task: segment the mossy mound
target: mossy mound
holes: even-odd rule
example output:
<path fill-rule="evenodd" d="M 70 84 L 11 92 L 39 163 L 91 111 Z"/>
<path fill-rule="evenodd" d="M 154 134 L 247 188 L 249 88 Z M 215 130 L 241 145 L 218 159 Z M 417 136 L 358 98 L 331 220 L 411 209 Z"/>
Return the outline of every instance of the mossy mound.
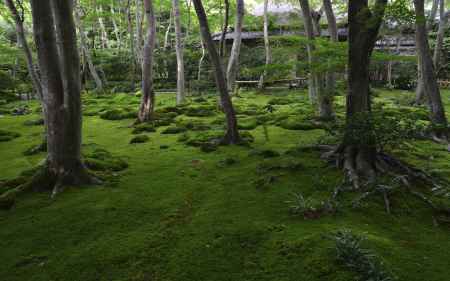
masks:
<path fill-rule="evenodd" d="M 100 114 L 100 118 L 107 120 L 117 120 L 130 119 L 137 118 L 137 111 L 133 110 L 119 109 L 111 109 L 113 110 L 108 110 L 103 112 Z"/>
<path fill-rule="evenodd" d="M 216 112 L 215 106 L 210 106 L 203 105 L 199 106 L 193 106 L 187 107 L 184 114 L 187 116 L 194 117 L 206 117 L 213 116 L 217 113 Z"/>
<path fill-rule="evenodd" d="M 44 125 L 44 120 L 43 118 L 39 118 L 41 119 L 29 120 L 25 121 L 24 124 L 26 126 L 39 126 Z"/>
<path fill-rule="evenodd" d="M 206 131 L 211 129 L 211 126 L 210 126 L 203 121 L 202 120 L 186 118 L 177 118 L 176 122 L 177 126 L 186 128 L 187 129 L 193 131 Z"/>
<path fill-rule="evenodd" d="M 87 168 L 94 171 L 101 171 L 105 172 L 109 171 L 114 172 L 122 171 L 128 168 L 128 163 L 121 158 L 114 156 L 108 151 L 104 149 L 96 148 L 92 152 L 85 154 L 84 161 Z"/>
<path fill-rule="evenodd" d="M 140 123 L 135 126 L 132 132 L 132 134 L 138 134 L 145 133 L 156 132 L 156 129 L 153 123 Z"/>
<path fill-rule="evenodd" d="M 19 133 L 3 130 L 0 129 L 0 142 L 5 142 L 10 141 L 16 138 L 20 137 L 20 135 Z"/>
<path fill-rule="evenodd" d="M 184 127 L 172 126 L 174 127 L 169 127 L 162 131 L 161 134 L 177 134 L 182 133 L 187 131 L 188 130 Z"/>
<path fill-rule="evenodd" d="M 251 130 L 255 129 L 258 125 L 257 119 L 255 118 L 242 118 L 238 120 L 238 129 L 243 130 Z"/>
<path fill-rule="evenodd" d="M 303 130 L 307 131 L 308 130 L 323 129 L 324 127 L 321 123 L 315 122 L 314 121 L 301 118 L 294 117 L 290 117 L 286 119 L 281 121 L 280 121 L 278 125 L 282 128 L 284 129 L 291 130 Z"/>
<path fill-rule="evenodd" d="M 130 144 L 134 144 L 143 143 L 149 142 L 150 138 L 146 135 L 139 135 L 135 137 L 130 140 Z"/>

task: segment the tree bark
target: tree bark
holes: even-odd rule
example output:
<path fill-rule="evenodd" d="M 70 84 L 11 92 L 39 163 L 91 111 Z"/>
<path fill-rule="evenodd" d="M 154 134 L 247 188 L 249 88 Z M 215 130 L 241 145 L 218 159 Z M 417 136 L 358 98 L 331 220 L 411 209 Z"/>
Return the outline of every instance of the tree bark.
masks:
<path fill-rule="evenodd" d="M 414 4 L 416 13 L 416 39 L 418 52 L 421 63 L 421 72 L 424 90 L 428 98 L 428 102 L 430 109 L 430 118 L 433 125 L 437 128 L 434 133 L 439 138 L 447 139 L 448 135 L 448 125 L 437 80 L 434 68 L 429 45 L 427 28 L 426 27 L 424 7 L 424 0 L 414 0 Z"/>
<path fill-rule="evenodd" d="M 43 106 L 46 106 L 43 102 L 43 94 L 41 82 L 37 73 L 34 65 L 31 51 L 26 40 L 25 32 L 23 24 L 24 19 L 19 13 L 19 12 L 14 4 L 13 0 L 5 0 L 5 4 L 9 9 L 13 17 L 15 23 L 16 31 L 18 42 L 20 46 L 23 50 L 25 55 L 27 66 L 28 71 L 35 91 L 39 100 L 41 101 Z"/>
<path fill-rule="evenodd" d="M 426 100 L 427 99 L 427 95 L 425 91 L 424 83 L 422 73 L 422 60 L 420 59 L 420 55 L 418 55 L 418 62 L 417 60 L 418 67 L 418 71 L 417 69 L 418 76 L 416 89 L 416 93 L 415 104 L 419 105 L 423 104 Z M 426 28 L 427 32 L 432 29 L 434 24 L 438 9 L 440 1 L 441 0 L 432 0 L 432 6 L 428 18 L 423 18 L 424 21 L 426 21 Z M 417 41 L 416 44 L 418 44 Z"/>
<path fill-rule="evenodd" d="M 153 73 L 154 51 L 156 43 L 156 21 L 154 12 L 153 1 L 151 0 L 144 0 L 144 6 L 146 18 L 148 23 L 147 26 L 147 33 L 146 40 L 143 51 L 142 70 L 142 96 L 141 103 L 138 115 L 138 121 L 143 122 L 150 121 L 153 117 L 155 101 L 155 95 L 153 89 Z"/>
<path fill-rule="evenodd" d="M 216 82 L 220 95 L 221 104 L 226 116 L 227 129 L 226 134 L 223 140 L 224 144 L 236 144 L 240 142 L 240 136 L 237 127 L 237 120 L 232 101 L 228 93 L 226 80 L 223 71 L 220 59 L 211 36 L 206 14 L 202 4 L 201 0 L 193 0 L 194 5 L 198 19 L 202 38 L 210 57 L 215 73 Z"/>
<path fill-rule="evenodd" d="M 359 176 L 365 177 L 370 181 L 374 179 L 376 171 L 376 144 L 374 139 L 367 139 L 354 141 L 352 129 L 356 122 L 364 122 L 364 126 L 370 132 L 372 126 L 370 119 L 371 113 L 371 103 L 369 87 L 369 67 L 372 53 L 378 34 L 381 23 L 383 18 L 387 0 L 377 0 L 374 7 L 370 9 L 367 0 L 354 0 L 349 2 L 348 7 L 349 33 L 348 90 L 346 105 L 346 131 L 343 142 L 338 150 L 342 153 L 341 164 L 347 172 L 355 187 L 359 188 Z"/>
<path fill-rule="evenodd" d="M 143 52 L 142 48 L 143 36 L 143 26 L 142 5 L 142 1 L 144 0 L 135 0 L 135 4 L 136 8 L 135 12 L 136 24 L 136 39 L 135 46 L 136 50 L 135 52 L 136 56 L 136 60 L 138 65 L 143 63 Z"/>
<path fill-rule="evenodd" d="M 81 14 L 82 12 L 80 4 L 77 0 L 73 0 L 74 4 L 75 11 L 74 16 L 75 14 L 75 24 L 78 28 L 78 30 L 80 41 L 81 49 L 86 61 L 90 73 L 95 82 L 96 86 L 96 90 L 99 92 L 103 91 L 103 83 L 93 63 L 92 56 L 86 41 L 87 41 L 86 36 L 83 25 L 81 19 Z"/>
<path fill-rule="evenodd" d="M 265 63 L 266 69 L 272 62 L 272 57 L 270 45 L 269 32 L 269 16 L 268 12 L 269 0 L 264 0 L 264 13 L 263 17 L 264 25 L 264 36 L 265 56 Z M 265 69 L 263 73 L 260 77 L 258 87 L 260 89 L 264 88 L 265 80 L 267 74 L 267 70 Z"/>
<path fill-rule="evenodd" d="M 177 65 L 177 92 L 176 101 L 177 105 L 184 103 L 186 98 L 185 89 L 185 79 L 184 62 L 183 49 L 181 20 L 180 11 L 180 5 L 179 0 L 172 0 L 174 18 L 175 28 L 176 49 Z"/>
<path fill-rule="evenodd" d="M 44 178 L 47 184 L 54 187 L 53 193 L 56 193 L 61 185 L 76 185 L 93 183 L 84 166 L 81 159 L 81 111 L 79 58 L 76 43 L 76 36 L 71 3 L 66 1 L 48 0 L 31 0 L 34 36 L 38 55 L 44 98 L 46 105 L 47 151 L 46 170 Z"/>
<path fill-rule="evenodd" d="M 229 92 L 233 92 L 238 71 L 239 71 L 239 60 L 242 38 L 242 32 L 244 17 L 245 9 L 244 4 L 244 0 L 236 0 L 236 15 L 234 35 L 233 45 L 228 63 L 227 72 L 227 78 L 228 88 Z"/>

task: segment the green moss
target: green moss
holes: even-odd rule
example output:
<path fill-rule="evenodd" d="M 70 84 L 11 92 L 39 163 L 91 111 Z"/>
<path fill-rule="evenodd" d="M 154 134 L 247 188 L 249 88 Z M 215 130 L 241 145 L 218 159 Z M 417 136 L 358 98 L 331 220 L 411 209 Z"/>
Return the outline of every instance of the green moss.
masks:
<path fill-rule="evenodd" d="M 106 154 L 98 150 L 96 158 L 87 157 L 96 149 L 102 148 L 127 161 L 130 167 L 121 173 L 113 185 L 109 182 L 97 188 L 69 188 L 52 200 L 49 193 L 34 193 L 20 197 L 13 209 L 0 212 L 0 280 L 19 281 L 31 279 L 36 281 L 59 280 L 136 280 L 228 281 L 233 280 L 283 281 L 300 280 L 320 281 L 324 280 L 343 281 L 356 280 L 357 275 L 338 261 L 332 235 L 344 226 L 356 234 L 365 236 L 364 247 L 383 260 L 386 270 L 393 271 L 399 280 L 418 281 L 447 280 L 449 275 L 448 263 L 450 243 L 447 225 L 434 226 L 433 217 L 440 219 L 422 201 L 399 190 L 390 195 L 393 215 L 386 215 L 382 196 L 375 196 L 355 210 L 351 203 L 361 192 L 345 192 L 338 196 L 338 212 L 315 219 L 307 219 L 290 214 L 291 193 L 301 193 L 306 198 L 319 203 L 327 201 L 336 187 L 342 184 L 343 173 L 320 158 L 320 153 L 311 148 L 323 134 L 322 130 L 286 130 L 273 124 L 276 117 L 309 116 L 312 107 L 307 104 L 276 105 L 274 113 L 266 113 L 265 130 L 260 126 L 251 131 L 252 149 L 279 151 L 280 157 L 266 158 L 251 156 L 249 147 L 230 145 L 209 153 L 184 145 L 190 139 L 219 141 L 224 132 L 222 115 L 195 118 L 177 117 L 174 122 L 184 119 L 206 124 L 215 129 L 204 131 L 190 131 L 176 135 L 151 134 L 151 142 L 143 145 L 130 145 L 130 120 L 107 121 L 96 116 L 83 118 L 83 156 L 97 161 Z M 26 148 L 42 141 L 42 126 L 23 126 L 23 122 L 40 118 L 36 113 L 25 116 L 3 116 L 0 120 L 0 128 L 8 131 L 19 132 L 24 136 L 12 142 L 0 143 L 0 183 L 19 176 L 20 172 L 35 166 L 46 156 L 41 154 L 26 156 L 21 155 Z M 449 155 L 444 146 L 428 141 L 411 140 L 409 148 L 399 148 L 399 157 L 407 162 L 450 179 Z M 251 103 L 263 108 L 272 97 L 307 99 L 306 91 L 286 91 L 279 94 L 268 90 L 267 95 L 241 93 L 242 98 L 233 98 L 234 102 L 245 108 Z M 175 95 L 157 95 L 157 107 L 175 106 Z M 105 103 L 114 96 L 106 96 L 87 108 L 110 109 Z M 399 92 L 382 92 L 379 99 L 387 100 Z M 419 190 L 434 198 L 427 186 L 419 186 Z M 450 91 L 442 91 L 448 110 Z M 264 188 L 254 188 L 257 181 L 270 183 Z M 448 198 L 440 197 L 439 206 L 448 206 Z M 338 116 L 344 117 L 344 108 L 338 107 Z M 119 108 L 129 104 L 124 97 Z M 216 97 L 212 95 L 207 101 L 215 101 Z M 227 158 L 237 159 L 228 164 Z M 217 118 L 217 126 L 210 123 Z"/>

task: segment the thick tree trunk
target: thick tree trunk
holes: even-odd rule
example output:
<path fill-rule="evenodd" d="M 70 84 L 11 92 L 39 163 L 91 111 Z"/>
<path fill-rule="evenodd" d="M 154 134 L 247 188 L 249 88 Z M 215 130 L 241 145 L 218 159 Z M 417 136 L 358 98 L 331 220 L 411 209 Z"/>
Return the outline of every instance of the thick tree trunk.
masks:
<path fill-rule="evenodd" d="M 99 92 L 103 91 L 103 83 L 93 63 L 91 53 L 87 44 L 87 40 L 83 25 L 81 19 L 81 14 L 82 12 L 80 4 L 77 0 L 74 0 L 75 13 L 75 24 L 78 28 L 78 32 L 80 40 L 81 49 L 86 61 L 90 73 L 96 85 L 96 90 Z"/>
<path fill-rule="evenodd" d="M 362 176 L 370 180 L 374 180 L 376 169 L 376 144 L 374 139 L 367 139 L 355 140 L 355 132 L 351 131 L 357 121 L 358 125 L 362 121 L 369 132 L 371 129 L 371 123 L 370 119 L 371 111 L 371 103 L 369 87 L 369 68 L 371 55 L 374 47 L 380 26 L 382 21 L 387 0 L 377 0 L 374 7 L 370 10 L 367 0 L 355 0 L 349 2 L 348 8 L 349 26 L 349 36 L 348 91 L 346 105 L 347 110 L 346 115 L 346 124 L 347 128 L 343 142 L 340 147 L 341 159 L 340 163 L 348 173 L 349 177 L 357 188 L 359 187 L 359 177 Z"/>
<path fill-rule="evenodd" d="M 220 44 L 219 54 L 221 58 L 225 57 L 226 53 L 226 35 L 228 31 L 229 20 L 229 16 L 230 8 L 229 0 L 224 0 L 224 11 L 225 9 L 224 23 L 222 27 L 222 32 L 219 44 Z"/>
<path fill-rule="evenodd" d="M 228 63 L 227 72 L 227 78 L 228 88 L 229 92 L 233 92 L 236 79 L 239 68 L 239 60 L 242 38 L 242 32 L 244 17 L 245 9 L 244 4 L 244 0 L 236 0 L 236 15 L 234 35 L 234 39 L 232 48 L 230 56 Z"/>
<path fill-rule="evenodd" d="M 76 43 L 76 35 L 71 4 L 65 1 L 49 0 L 31 0 L 34 36 L 37 50 L 44 96 L 44 101 L 46 105 L 47 147 L 48 154 L 44 179 L 49 186 L 54 186 L 54 194 L 61 185 L 74 185 L 92 183 L 92 179 L 88 174 L 81 160 L 81 111 L 79 58 Z"/>
<path fill-rule="evenodd" d="M 264 36 L 265 56 L 265 66 L 268 67 L 272 62 L 272 57 L 270 45 L 269 32 L 269 13 L 268 15 L 269 0 L 264 0 L 264 13 L 263 17 L 264 25 Z M 267 75 L 267 70 L 264 70 L 263 74 L 260 77 L 258 87 L 260 89 L 264 88 L 265 80 L 265 79 Z"/>
<path fill-rule="evenodd" d="M 424 90 L 427 96 L 430 109 L 430 118 L 433 125 L 438 128 L 435 132 L 436 137 L 447 139 L 448 133 L 448 126 L 443 105 L 438 83 L 434 69 L 431 53 L 428 41 L 428 34 L 426 24 L 422 19 L 425 19 L 424 4 L 424 0 L 414 0 L 414 4 L 416 12 L 416 37 L 417 47 L 421 63 L 421 72 Z"/>
<path fill-rule="evenodd" d="M 176 49 L 177 65 L 177 92 L 176 101 L 177 105 L 184 103 L 186 98 L 185 89 L 185 78 L 184 63 L 182 35 L 180 8 L 179 0 L 172 0 L 175 28 Z"/>
<path fill-rule="evenodd" d="M 14 4 L 13 0 L 5 0 L 5 4 L 9 9 L 13 17 L 15 23 L 16 31 L 18 42 L 20 46 L 23 50 L 25 55 L 27 66 L 28 71 L 35 91 L 39 100 L 41 101 L 43 106 L 45 107 L 45 103 L 43 103 L 43 92 L 41 82 L 37 73 L 34 66 L 32 55 L 31 51 L 26 40 L 25 32 L 23 24 L 24 19 L 19 13 L 19 12 Z"/>
<path fill-rule="evenodd" d="M 201 0 L 193 0 L 199 23 L 201 35 L 204 43 L 208 51 L 215 73 L 216 82 L 220 95 L 221 104 L 225 113 L 227 126 L 227 131 L 223 142 L 227 144 L 236 144 L 240 142 L 239 132 L 237 128 L 237 120 L 232 101 L 228 93 L 226 79 L 222 67 L 221 62 L 214 43 L 212 39 L 205 11 L 202 4 Z"/>
<path fill-rule="evenodd" d="M 310 7 L 309 0 L 299 0 L 302 11 L 304 24 L 307 37 L 309 42 L 307 43 L 308 59 L 310 65 L 309 90 L 311 102 L 314 104 L 317 104 L 319 117 L 325 119 L 331 119 L 333 116 L 333 107 L 332 99 L 325 90 L 326 77 L 322 74 L 312 70 L 314 65 L 317 63 L 317 59 L 314 54 L 315 47 L 313 41 L 315 40 L 314 25 Z M 315 17 L 320 19 L 319 15 Z"/>
<path fill-rule="evenodd" d="M 141 103 L 138 115 L 138 122 L 145 122 L 151 120 L 153 116 L 155 101 L 155 95 L 153 89 L 153 73 L 154 51 L 156 43 L 156 22 L 152 0 L 144 0 L 145 13 L 147 20 L 147 36 L 143 51 L 142 74 L 142 96 Z"/>

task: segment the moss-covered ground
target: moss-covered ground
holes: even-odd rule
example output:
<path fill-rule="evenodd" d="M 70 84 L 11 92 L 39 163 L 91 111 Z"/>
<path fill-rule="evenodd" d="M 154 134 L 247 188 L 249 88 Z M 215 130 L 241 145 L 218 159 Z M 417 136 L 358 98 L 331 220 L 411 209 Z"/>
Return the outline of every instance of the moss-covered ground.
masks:
<path fill-rule="evenodd" d="M 104 185 L 95 187 L 69 188 L 52 200 L 48 193 L 31 193 L 21 196 L 11 210 L 0 211 L 0 281 L 29 280 L 107 280 L 222 281 L 355 280 L 356 274 L 337 262 L 332 236 L 337 230 L 348 229 L 367 238 L 363 244 L 380 258 L 386 268 L 400 280 L 415 281 L 450 281 L 450 227 L 444 223 L 436 226 L 432 211 L 415 197 L 399 192 L 391 199 L 392 215 L 386 214 L 382 198 L 378 196 L 370 198 L 357 208 L 353 208 L 351 202 L 358 193 L 346 193 L 339 200 L 337 212 L 306 219 L 291 212 L 291 202 L 299 192 L 314 204 L 325 201 L 342 180 L 342 173 L 321 160 L 317 152 L 301 148 L 318 143 L 326 133 L 307 117 L 312 114 L 305 91 L 287 91 L 262 94 L 243 92 L 240 98 L 234 98 L 241 122 L 240 129 L 251 134 L 254 140 L 250 145 L 223 147 L 194 145 L 221 134 L 224 117 L 215 110 L 215 97 L 195 98 L 191 105 L 180 109 L 174 108 L 175 97 L 169 94 L 157 96 L 159 121 L 138 130 L 130 127 L 139 102 L 139 97 L 122 94 L 111 97 L 84 97 L 84 150 L 88 160 L 96 150 L 106 150 L 119 159 L 128 162 L 127 170 L 113 169 Z M 46 152 L 25 156 L 24 151 L 41 142 L 43 127 L 39 125 L 36 104 L 29 104 L 32 115 L 12 116 L 6 113 L 18 103 L 1 108 L 0 130 L 16 133 L 13 138 L 0 142 L 0 181 L 6 181 L 35 166 L 44 158 Z M 450 180 L 450 155 L 444 146 L 421 139 L 396 150 L 397 155 L 410 163 Z M 389 108 L 405 106 L 414 93 L 378 90 L 375 102 Z M 342 116 L 344 97 L 337 97 L 338 110 Z M 450 92 L 446 90 L 444 98 L 450 113 Z M 135 136 L 147 141 L 129 143 Z M 127 167 L 121 162 L 111 165 Z M 97 159 L 90 164 L 99 165 Z M 420 187 L 428 194 L 427 187 Z"/>

